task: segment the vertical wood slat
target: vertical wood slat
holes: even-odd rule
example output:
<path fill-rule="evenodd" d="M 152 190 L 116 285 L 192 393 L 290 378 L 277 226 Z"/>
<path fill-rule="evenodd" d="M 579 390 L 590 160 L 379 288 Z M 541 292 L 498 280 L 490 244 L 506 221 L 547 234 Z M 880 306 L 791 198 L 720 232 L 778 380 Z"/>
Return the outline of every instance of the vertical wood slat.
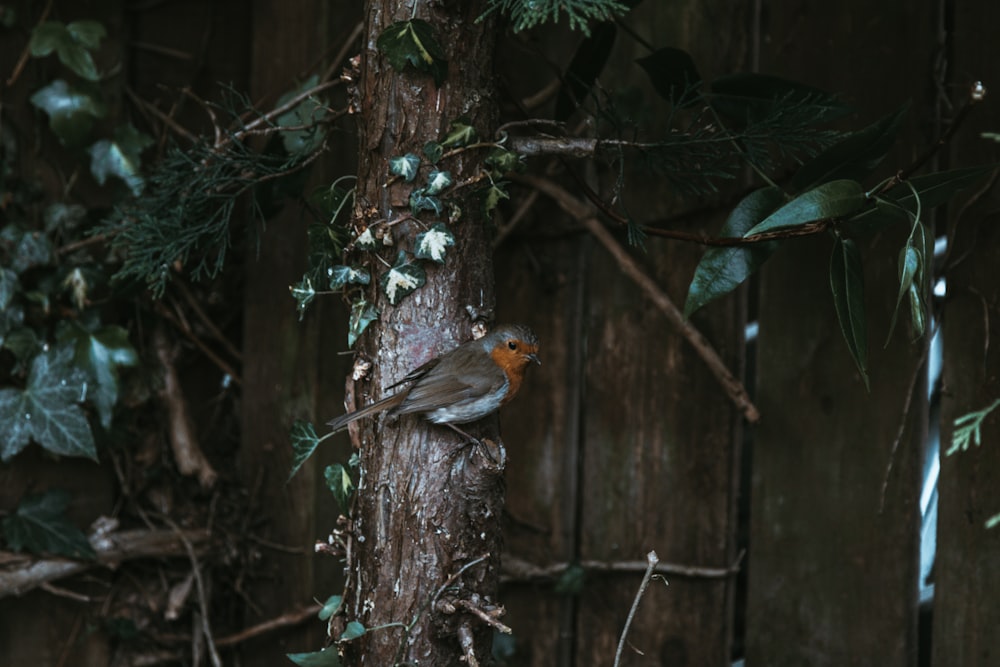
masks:
<path fill-rule="evenodd" d="M 289 300 L 287 286 L 298 282 L 306 265 L 306 224 L 310 219 L 292 203 L 262 226 L 257 220 L 249 233 L 245 263 L 244 358 L 242 440 L 238 463 L 241 480 L 254 496 L 248 499 L 248 511 L 258 512 L 261 530 L 270 542 L 291 547 L 295 552 L 268 550 L 261 558 L 266 567 L 249 585 L 247 592 L 255 607 L 248 606 L 244 623 L 248 626 L 301 608 L 334 592 L 320 586 L 324 574 L 340 566 L 312 555 L 312 545 L 334 526 L 337 509 L 322 480 L 320 456 L 313 457 L 286 483 L 292 455 L 288 432 L 293 419 L 312 419 L 320 433 L 325 420 L 338 413 L 343 368 L 327 350 L 343 348 L 346 323 L 334 321 L 325 303 L 309 311 L 302 323 Z M 253 14 L 248 56 L 251 64 L 250 97 L 267 108 L 296 86 L 321 54 L 329 51 L 333 37 L 343 32 L 331 30 L 332 3 L 307 2 L 284 5 L 255 0 L 246 9 Z M 241 664 L 249 666 L 287 663 L 286 653 L 313 651 L 324 644 L 326 624 L 317 621 L 241 645 Z M 314 167 L 312 173 L 318 183 L 323 183 Z M 347 164 L 354 160 L 353 156 L 342 158 Z"/>
<path fill-rule="evenodd" d="M 938 667 L 985 667 L 1000 664 L 1000 527 L 986 529 L 986 519 L 1000 513 L 1000 410 L 995 411 L 982 423 L 982 444 L 947 457 L 943 454 L 950 446 L 955 418 L 987 407 L 1000 396 L 1000 344 L 1000 284 L 996 268 L 1000 259 L 1000 236 L 997 232 L 997 212 L 1000 201 L 995 185 L 988 193 L 980 192 L 987 180 L 963 192 L 950 209 L 947 290 L 942 320 L 944 371 L 942 391 L 942 451 L 937 522 L 938 540 L 934 573 L 935 591 L 933 607 L 933 666 Z M 1000 7 L 995 3 L 956 3 L 955 7 L 952 62 L 953 96 L 964 95 L 974 80 L 981 80 L 989 90 L 986 98 L 961 129 L 951 150 L 950 161 L 953 168 L 982 164 L 997 164 L 1000 159 L 1000 145 L 979 136 L 982 131 L 998 131 L 996 95 L 1000 90 L 1000 50 L 994 40 L 977 38 L 983 26 L 995 25 L 1000 18 Z M 965 202 L 976 201 L 966 209 Z"/>
<path fill-rule="evenodd" d="M 843 341 L 831 302 L 828 273 L 830 240 L 814 239 L 787 245 L 765 267 L 761 278 L 758 400 L 763 416 L 754 443 L 748 603 L 747 662 L 749 667 L 870 664 L 913 665 L 916 660 L 916 607 L 920 464 L 926 415 L 925 384 L 917 374 L 923 344 L 909 345 L 905 331 L 898 329 L 887 350 L 882 349 L 896 292 L 896 253 L 903 239 L 894 231 L 875 240 L 862 239 L 872 391 L 866 392 Z M 892 111 L 909 98 L 915 98 L 908 132 L 902 136 L 911 148 L 889 157 L 888 171 L 904 165 L 928 140 L 912 129 L 926 107 L 918 97 L 926 88 L 919 64 L 929 62 L 934 43 L 927 11 L 899 1 L 876 8 L 869 3 L 775 9 L 763 29 L 762 70 L 842 93 L 869 118 Z M 900 63 L 892 78 L 873 63 Z M 907 413 L 905 393 L 916 377 L 914 397 Z M 882 484 L 891 460 L 892 467 L 882 507 Z M 894 441 L 906 421 L 894 454 Z"/>

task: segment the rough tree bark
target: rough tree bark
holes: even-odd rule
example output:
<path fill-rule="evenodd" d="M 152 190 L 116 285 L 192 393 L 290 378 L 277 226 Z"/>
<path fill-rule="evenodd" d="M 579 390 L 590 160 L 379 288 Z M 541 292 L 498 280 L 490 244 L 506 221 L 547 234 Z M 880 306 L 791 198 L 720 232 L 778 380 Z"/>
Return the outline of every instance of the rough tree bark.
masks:
<path fill-rule="evenodd" d="M 360 479 L 355 508 L 344 621 L 359 621 L 370 631 L 345 646 L 347 665 L 423 664 L 450 665 L 473 653 L 479 660 L 489 656 L 492 629 L 462 607 L 466 602 L 482 609 L 496 603 L 500 549 L 500 518 L 504 495 L 502 443 L 488 457 L 483 447 L 468 447 L 456 433 L 414 415 L 397 419 L 381 417 L 365 420 L 353 435 L 361 456 Z M 405 219 L 410 185 L 397 180 L 389 184 L 388 158 L 411 152 L 420 156 L 425 142 L 442 138 L 450 121 L 464 115 L 483 138 L 492 135 L 497 115 L 492 75 L 494 38 L 492 21 L 474 22 L 484 11 L 484 2 L 419 3 L 416 9 L 394 0 L 375 0 L 367 3 L 365 37 L 361 60 L 358 175 L 354 223 L 359 231 L 380 220 Z M 450 223 L 456 242 L 443 265 L 428 267 L 426 285 L 394 306 L 374 284 L 369 297 L 382 313 L 358 344 L 359 355 L 373 363 L 370 377 L 347 388 L 359 407 L 386 394 L 387 388 L 421 363 L 471 338 L 471 323 L 466 306 L 488 313 L 494 304 L 493 268 L 487 227 L 480 202 L 465 188 L 459 190 L 462 216 Z M 438 87 L 430 76 L 411 69 L 395 71 L 375 47 L 377 38 L 388 25 L 416 17 L 433 25 L 449 60 L 446 80 Z M 424 228 L 419 221 L 405 220 L 390 227 L 394 243 L 380 253 L 391 262 L 400 248 L 413 251 L 413 236 Z M 444 164 L 458 184 L 474 175 L 484 154 L 473 150 Z M 467 428 L 474 435 L 499 443 L 496 418 Z M 375 277 L 387 269 L 373 257 L 369 267 Z M 395 622 L 411 626 L 376 629 Z"/>

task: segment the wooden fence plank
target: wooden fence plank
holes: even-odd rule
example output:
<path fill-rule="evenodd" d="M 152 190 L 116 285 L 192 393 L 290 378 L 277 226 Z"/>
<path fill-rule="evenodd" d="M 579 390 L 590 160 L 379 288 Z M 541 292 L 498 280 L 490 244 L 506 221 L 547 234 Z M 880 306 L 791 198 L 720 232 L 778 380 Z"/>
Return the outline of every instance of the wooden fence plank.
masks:
<path fill-rule="evenodd" d="M 844 344 L 831 302 L 828 274 L 830 239 L 812 239 L 784 246 L 763 271 L 759 310 L 758 403 L 763 415 L 754 443 L 748 603 L 747 664 L 751 667 L 915 664 L 919 473 L 926 415 L 925 384 L 918 373 L 923 348 L 909 345 L 905 332 L 898 329 L 888 349 L 882 351 L 896 290 L 896 253 L 902 239 L 892 233 L 863 243 L 872 391 L 867 392 Z M 929 63 L 933 39 L 926 10 L 901 1 L 880 6 L 854 1 L 827 6 L 786 3 L 770 9 L 762 34 L 761 70 L 839 92 L 865 112 L 865 119 L 889 112 L 914 97 L 913 128 L 925 106 L 918 97 L 926 88 L 919 63 Z M 912 147 L 890 158 L 889 171 L 905 165 L 927 140 L 911 130 L 903 135 Z M 882 487 L 890 460 L 892 464 L 883 504 Z M 914 397 L 907 410 L 907 389 L 913 386 Z"/>
<path fill-rule="evenodd" d="M 1000 512 L 1000 410 L 993 411 L 981 426 L 982 445 L 950 456 L 942 455 L 939 488 L 937 557 L 934 568 L 935 593 L 933 607 L 933 664 L 937 667 L 985 667 L 1000 664 L 1000 527 L 987 529 L 984 522 Z M 985 193 L 982 184 L 967 190 L 952 209 L 948 230 L 951 243 L 943 319 L 944 374 L 942 392 L 942 452 L 949 450 L 956 417 L 990 406 L 1000 395 L 1000 328 L 998 322 L 1000 243 L 996 213 L 1000 199 L 995 186 Z M 1000 145 L 982 138 L 979 133 L 1000 131 L 996 94 L 1000 85 L 1000 48 L 993 39 L 976 38 L 983 26 L 996 25 L 1000 17 L 998 4 L 987 1 L 955 5 L 952 95 L 963 95 L 974 80 L 981 80 L 988 89 L 987 97 L 961 130 L 950 157 L 951 167 L 1000 163 Z"/>

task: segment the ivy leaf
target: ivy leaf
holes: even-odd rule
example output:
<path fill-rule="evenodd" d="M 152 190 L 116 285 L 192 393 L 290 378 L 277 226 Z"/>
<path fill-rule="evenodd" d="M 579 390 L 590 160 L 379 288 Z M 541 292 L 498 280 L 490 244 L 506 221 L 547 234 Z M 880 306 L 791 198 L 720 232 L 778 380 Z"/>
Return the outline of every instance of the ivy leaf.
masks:
<path fill-rule="evenodd" d="M 49 554 L 91 560 L 96 559 L 96 554 L 83 532 L 65 517 L 65 512 L 69 502 L 69 494 L 65 491 L 56 489 L 24 498 L 14 513 L 3 520 L 3 530 L 5 539 L 10 549 L 17 552 L 26 551 L 35 554 Z"/>
<path fill-rule="evenodd" d="M 309 276 L 304 276 L 298 284 L 289 286 L 291 296 L 297 301 L 296 306 L 299 313 L 299 321 L 303 319 L 305 310 L 315 297 L 316 293 Z"/>
<path fill-rule="evenodd" d="M 88 376 L 87 397 L 97 409 L 102 426 L 106 429 L 111 425 L 113 407 L 117 403 L 119 394 L 118 368 L 136 366 L 139 362 L 138 354 L 129 342 L 128 333 L 124 328 L 114 325 L 108 325 L 94 331 L 89 331 L 77 323 L 68 323 L 60 328 L 56 338 L 74 348 L 74 365 L 83 370 Z"/>
<path fill-rule="evenodd" d="M 290 437 L 293 453 L 292 465 L 288 478 L 290 481 L 300 468 L 316 449 L 320 441 L 312 424 L 304 420 L 296 420 L 290 430 Z"/>
<path fill-rule="evenodd" d="M 359 235 L 355 241 L 355 247 L 361 250 L 368 251 L 376 249 L 379 244 L 372 231 L 372 227 L 368 227 L 361 235 Z"/>
<path fill-rule="evenodd" d="M 103 118 L 106 114 L 106 107 L 96 95 L 71 85 L 62 79 L 58 79 L 31 95 L 30 100 L 33 106 L 42 110 L 49 116 L 49 127 L 63 145 L 72 147 L 79 146 L 87 137 L 93 125 L 94 119 Z"/>
<path fill-rule="evenodd" d="M 17 361 L 17 370 L 24 368 L 24 364 L 33 359 L 42 349 L 42 344 L 33 328 L 27 327 L 21 327 L 10 330 L 4 337 L 3 342 L 3 347 L 12 353 Z"/>
<path fill-rule="evenodd" d="M 830 283 L 837 315 L 844 338 L 860 372 L 866 388 L 869 388 L 869 378 L 867 370 L 867 335 L 864 305 L 864 285 L 860 252 L 853 240 L 837 237 L 831 258 L 830 269 Z"/>
<path fill-rule="evenodd" d="M 854 180 L 838 180 L 826 183 L 802 194 L 783 206 L 744 234 L 747 237 L 774 230 L 798 226 L 818 220 L 847 216 L 860 210 L 866 202 L 866 197 L 862 186 Z"/>
<path fill-rule="evenodd" d="M 378 318 L 380 314 L 379 310 L 363 298 L 362 298 L 352 304 L 349 322 L 348 341 L 348 346 L 352 348 L 357 340 L 368 326 L 372 322 Z"/>
<path fill-rule="evenodd" d="M 462 147 L 476 142 L 478 138 L 476 131 L 469 123 L 467 118 L 462 117 L 451 122 L 449 127 L 449 131 L 440 144 L 445 147 Z"/>
<path fill-rule="evenodd" d="M 101 40 L 106 36 L 106 29 L 97 21 L 78 21 L 65 25 L 61 22 L 49 21 L 40 24 L 32 32 L 29 47 L 32 57 L 43 57 L 55 52 L 62 63 L 81 77 L 90 81 L 97 81 L 99 76 L 90 51 L 98 48 Z"/>
<path fill-rule="evenodd" d="M 440 143 L 432 141 L 425 143 L 423 149 L 424 155 L 431 164 L 435 164 L 440 160 L 443 155 L 444 148 Z"/>
<path fill-rule="evenodd" d="M 300 667 L 341 667 L 341 663 L 338 651 L 336 647 L 329 647 L 319 651 L 307 653 L 302 653 L 286 654 L 289 659 Z"/>
<path fill-rule="evenodd" d="M 350 497 L 355 488 L 349 472 L 343 465 L 338 463 L 327 466 L 324 472 L 324 476 L 327 484 L 337 501 L 342 513 L 347 514 L 349 507 L 349 503 Z"/>
<path fill-rule="evenodd" d="M 414 190 L 410 193 L 409 202 L 411 210 L 414 214 L 418 213 L 423 210 L 433 211 L 439 217 L 442 213 L 444 208 L 440 199 L 434 196 L 428 196 L 422 187 Z"/>
<path fill-rule="evenodd" d="M 697 100 L 698 96 L 694 94 L 701 83 L 702 79 L 691 56 L 685 51 L 671 47 L 666 47 L 636 61 L 646 73 L 653 87 L 660 96 L 675 106 L 688 106 Z"/>
<path fill-rule="evenodd" d="M 484 200 L 484 210 L 487 214 L 493 211 L 499 204 L 501 200 L 509 199 L 509 195 L 506 189 L 506 182 L 498 181 L 491 184 L 491 186 L 486 190 L 486 194 Z"/>
<path fill-rule="evenodd" d="M 366 633 L 366 629 L 364 625 L 357 621 L 351 621 L 346 626 L 345 630 L 341 635 L 338 641 L 343 642 L 352 640 L 358 638 Z"/>
<path fill-rule="evenodd" d="M 20 289 L 18 275 L 14 270 L 0 267 L 0 311 L 6 310 L 16 293 Z"/>
<path fill-rule="evenodd" d="M 328 620 L 340 610 L 343 598 L 339 595 L 331 595 L 323 605 L 318 614 L 318 618 L 325 621 Z"/>
<path fill-rule="evenodd" d="M 485 158 L 484 163 L 491 170 L 494 175 L 498 177 L 511 172 L 523 172 L 526 168 L 523 156 L 514 151 L 507 150 L 502 148 L 493 148 Z"/>
<path fill-rule="evenodd" d="M 33 267 L 50 265 L 53 260 L 53 249 L 48 237 L 39 232 L 27 231 L 15 224 L 9 224 L 0 231 L 0 250 L 4 250 L 9 257 L 10 268 L 17 274 L 21 274 Z"/>
<path fill-rule="evenodd" d="M 419 259 L 429 259 L 438 263 L 444 264 L 446 249 L 455 245 L 455 238 L 445 223 L 437 222 L 428 231 L 418 234 L 415 241 L 415 256 Z"/>
<path fill-rule="evenodd" d="M 81 456 L 97 461 L 95 442 L 85 415 L 77 404 L 84 400 L 86 392 L 85 373 L 69 365 L 70 349 L 58 348 L 38 355 L 33 361 L 26 388 L 22 390 L 11 388 L 0 389 L 0 459 L 6 462 L 18 453 L 32 440 L 52 453 L 69 456 Z"/>
<path fill-rule="evenodd" d="M 332 291 L 340 291 L 346 286 L 351 284 L 360 285 L 369 285 L 371 278 L 370 274 L 366 269 L 340 265 L 332 266 L 328 271 L 329 281 L 329 289 Z"/>
<path fill-rule="evenodd" d="M 144 181 L 140 173 L 142 151 L 153 143 L 153 139 L 137 130 L 130 124 L 116 128 L 113 140 L 100 140 L 87 149 L 91 157 L 91 172 L 99 184 L 103 185 L 110 176 L 117 177 L 126 183 L 134 195 L 138 196 L 143 191 Z"/>
<path fill-rule="evenodd" d="M 392 157 L 389 161 L 390 172 L 395 175 L 400 176 L 407 182 L 412 182 L 417 175 L 420 163 L 420 158 L 411 152 L 403 156 Z"/>
<path fill-rule="evenodd" d="M 278 116 L 276 121 L 279 128 L 299 128 L 297 129 L 284 129 L 281 133 L 282 144 L 288 154 L 294 156 L 302 156 L 310 154 L 320 148 L 327 134 L 320 122 L 328 113 L 325 103 L 322 99 L 310 96 L 300 102 L 290 110 Z M 301 86 L 284 94 L 278 99 L 277 106 L 283 106 L 299 95 L 315 87 L 319 81 L 318 75 L 314 74 L 304 81 Z"/>
<path fill-rule="evenodd" d="M 441 85 L 446 76 L 447 68 L 444 52 L 436 38 L 434 28 L 428 23 L 420 19 L 411 20 L 394 23 L 380 34 L 376 43 L 377 48 L 384 53 L 393 68 L 401 72 L 409 65 L 420 71 L 431 74 L 437 86 Z"/>
<path fill-rule="evenodd" d="M 50 233 L 57 230 L 67 231 L 76 228 L 81 221 L 86 217 L 87 209 L 81 205 L 75 204 L 68 204 L 60 202 L 55 202 L 45 208 L 43 215 L 45 232 Z"/>
<path fill-rule="evenodd" d="M 410 261 L 404 251 L 400 251 L 395 264 L 391 269 L 382 275 L 380 283 L 383 291 L 392 305 L 396 305 L 405 297 L 426 283 L 426 273 L 423 267 L 418 263 Z"/>
<path fill-rule="evenodd" d="M 450 172 L 434 170 L 429 174 L 424 191 L 427 195 L 437 195 L 452 184 L 453 182 Z"/>
<path fill-rule="evenodd" d="M 732 291 L 753 274 L 773 254 L 779 244 L 776 240 L 748 245 L 709 248 L 700 260 L 689 288 L 684 310 L 686 318 L 708 303 Z M 752 192 L 740 202 L 727 219 L 720 233 L 724 237 L 740 237 L 769 215 L 784 202 L 784 196 L 780 188 L 768 187 Z"/>

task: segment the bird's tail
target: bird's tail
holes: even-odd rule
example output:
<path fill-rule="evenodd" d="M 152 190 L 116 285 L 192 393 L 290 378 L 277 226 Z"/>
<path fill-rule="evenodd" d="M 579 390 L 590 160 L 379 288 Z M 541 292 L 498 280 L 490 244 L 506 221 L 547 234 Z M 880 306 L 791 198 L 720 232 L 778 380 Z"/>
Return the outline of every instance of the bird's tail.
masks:
<path fill-rule="evenodd" d="M 397 407 L 405 398 L 406 392 L 399 392 L 358 410 L 343 415 L 327 423 L 333 434 L 345 429 L 351 422 L 376 413 Z"/>

